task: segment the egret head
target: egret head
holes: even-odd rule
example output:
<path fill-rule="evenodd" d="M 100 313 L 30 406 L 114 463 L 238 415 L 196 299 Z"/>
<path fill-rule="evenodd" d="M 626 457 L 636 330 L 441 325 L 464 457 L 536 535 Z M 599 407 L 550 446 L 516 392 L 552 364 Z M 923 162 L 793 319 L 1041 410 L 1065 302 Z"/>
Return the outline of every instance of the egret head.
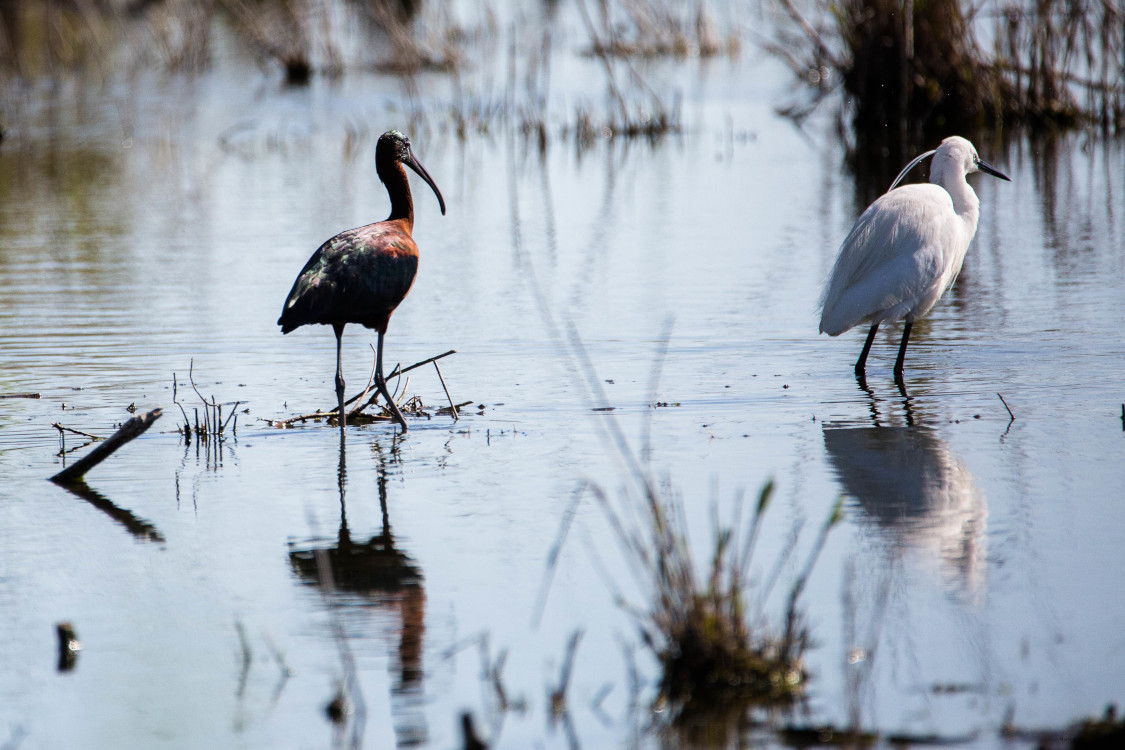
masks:
<path fill-rule="evenodd" d="M 407 165 L 414 171 L 431 187 L 438 199 L 442 215 L 446 212 L 444 201 L 440 191 L 427 171 L 416 158 L 413 153 L 410 141 L 404 134 L 396 130 L 390 130 L 379 137 L 376 149 L 376 167 L 381 179 L 385 180 L 384 175 L 397 164 Z"/>
<path fill-rule="evenodd" d="M 963 137 L 951 136 L 943 140 L 933 157 L 930 173 L 930 182 L 937 184 L 944 184 L 946 180 L 955 180 L 978 171 L 1009 181 L 1008 177 L 993 167 L 981 160 L 973 144 Z"/>

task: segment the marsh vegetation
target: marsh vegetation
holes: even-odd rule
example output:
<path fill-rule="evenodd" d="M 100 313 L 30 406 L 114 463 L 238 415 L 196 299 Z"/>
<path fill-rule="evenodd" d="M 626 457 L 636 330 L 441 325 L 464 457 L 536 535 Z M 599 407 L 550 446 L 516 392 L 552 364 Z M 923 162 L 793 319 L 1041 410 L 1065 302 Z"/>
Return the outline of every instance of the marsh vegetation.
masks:
<path fill-rule="evenodd" d="M 1120 3 L 918 3 L 819 3 L 620 0 L 488 4 L 354 0 L 57 0 L 0 5 L 0 526 L 7 541 L 0 599 L 0 747 L 67 747 L 98 737 L 113 746 L 731 747 L 899 741 L 1019 749 L 1120 732 L 1117 714 L 1103 708 L 1125 690 L 1118 634 L 1125 604 L 1109 595 L 1122 570 L 1120 488 L 1123 237 Z M 848 377 L 854 350 L 815 337 L 814 300 L 846 228 L 918 146 L 957 127 L 1014 180 L 1005 193 L 981 183 L 981 225 L 958 282 L 914 336 L 910 397 Z M 281 337 L 273 323 L 293 271 L 326 236 L 385 216 L 386 196 L 371 166 L 376 135 L 391 126 L 410 131 L 449 198 L 448 220 L 419 205 L 422 265 L 386 356 L 406 364 L 391 397 L 413 406 L 409 436 L 395 435 L 377 401 L 355 388 L 346 436 L 331 428 L 332 340 L 324 330 Z M 78 484 L 44 482 L 131 418 L 163 407 L 165 418 Z M 370 344 L 359 331 L 347 341 L 350 384 L 369 382 Z M 578 356 L 561 330 L 581 331 L 591 369 L 567 365 Z"/>

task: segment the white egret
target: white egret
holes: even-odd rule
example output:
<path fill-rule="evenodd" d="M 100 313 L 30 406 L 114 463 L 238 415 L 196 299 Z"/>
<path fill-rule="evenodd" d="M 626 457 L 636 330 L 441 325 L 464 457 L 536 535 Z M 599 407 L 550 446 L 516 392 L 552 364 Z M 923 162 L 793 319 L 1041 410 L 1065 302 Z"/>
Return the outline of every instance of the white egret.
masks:
<path fill-rule="evenodd" d="M 820 331 L 834 337 L 865 321 L 872 324 L 855 368 L 857 378 L 864 379 L 866 360 L 880 323 L 906 319 L 894 372 L 895 381 L 903 391 L 903 366 L 913 321 L 925 315 L 955 281 L 977 227 L 980 202 L 965 177 L 978 170 L 1010 182 L 1007 176 L 980 160 L 974 145 L 960 136 L 950 136 L 938 148 L 916 157 L 898 176 L 888 192 L 871 204 L 855 223 L 841 247 L 821 299 Z M 931 154 L 930 184 L 896 185 L 914 165 Z"/>

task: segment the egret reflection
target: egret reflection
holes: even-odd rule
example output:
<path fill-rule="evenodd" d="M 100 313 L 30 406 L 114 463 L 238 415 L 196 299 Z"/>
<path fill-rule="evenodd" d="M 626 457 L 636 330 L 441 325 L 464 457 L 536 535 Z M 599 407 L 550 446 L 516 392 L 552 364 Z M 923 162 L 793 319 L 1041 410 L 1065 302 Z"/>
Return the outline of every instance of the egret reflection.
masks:
<path fill-rule="evenodd" d="M 340 503 L 340 524 L 336 539 L 309 540 L 302 544 L 290 542 L 290 565 L 303 583 L 319 587 L 321 579 L 319 565 L 326 562 L 329 566 L 335 597 L 347 598 L 349 604 L 354 604 L 357 596 L 363 605 L 392 613 L 397 620 L 397 656 L 392 661 L 394 672 L 392 709 L 395 715 L 395 730 L 398 746 L 424 745 L 429 737 L 421 704 L 423 671 L 422 661 L 425 626 L 425 591 L 422 571 L 414 561 L 397 546 L 390 524 L 387 501 L 387 457 L 381 445 L 376 442 L 374 449 L 377 460 L 377 482 L 382 515 L 382 531 L 364 542 L 354 540 L 348 525 L 346 510 L 346 466 L 345 433 L 341 431 L 338 476 Z"/>
<path fill-rule="evenodd" d="M 863 515 L 903 548 L 917 548 L 937 558 L 946 584 L 969 594 L 982 592 L 986 584 L 986 532 L 987 504 L 965 465 L 952 454 L 946 442 L 932 429 L 925 427 L 880 427 L 847 428 L 826 426 L 823 431 L 826 450 L 844 491 L 856 498 Z"/>

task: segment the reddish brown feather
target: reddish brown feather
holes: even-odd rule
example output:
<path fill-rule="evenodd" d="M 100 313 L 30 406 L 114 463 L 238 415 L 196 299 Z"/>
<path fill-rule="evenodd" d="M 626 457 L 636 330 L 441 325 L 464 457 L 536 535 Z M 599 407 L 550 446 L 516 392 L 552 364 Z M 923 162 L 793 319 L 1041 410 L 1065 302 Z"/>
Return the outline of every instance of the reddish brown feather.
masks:
<path fill-rule="evenodd" d="M 323 244 L 310 259 L 295 281 L 278 322 L 284 334 L 305 324 L 339 324 L 356 323 L 385 333 L 391 315 L 408 293 L 415 279 L 419 257 L 418 249 L 410 233 L 409 219 L 394 219 L 341 232 Z"/>

